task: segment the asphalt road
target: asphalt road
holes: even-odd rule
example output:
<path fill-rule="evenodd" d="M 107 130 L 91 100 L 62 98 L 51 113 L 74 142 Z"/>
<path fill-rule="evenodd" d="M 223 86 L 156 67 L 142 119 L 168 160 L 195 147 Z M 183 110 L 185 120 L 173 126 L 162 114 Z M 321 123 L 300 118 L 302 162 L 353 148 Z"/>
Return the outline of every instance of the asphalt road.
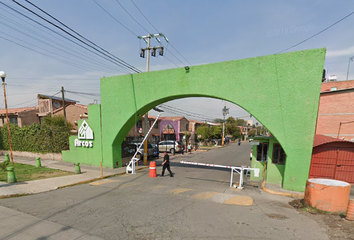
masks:
<path fill-rule="evenodd" d="M 191 154 L 177 155 L 171 157 L 171 169 L 175 174 L 172 179 L 168 174 L 163 177 L 149 178 L 149 169 L 143 170 L 134 175 L 124 175 L 99 181 L 44 193 L 16 198 L 0 200 L 0 206 L 4 206 L 37 218 L 41 221 L 51 222 L 63 226 L 61 231 L 72 229 L 80 231 L 102 239 L 308 239 L 328 239 L 324 229 L 319 226 L 316 222 L 300 214 L 287 203 L 293 199 L 285 197 L 268 194 L 251 185 L 246 185 L 244 190 L 229 188 L 230 170 L 182 165 L 177 162 L 181 160 L 234 166 L 249 165 L 250 144 L 246 143 L 239 146 L 232 144 L 227 147 L 206 152 L 195 152 Z M 9 236 L 2 236 L 2 239 L 19 239 L 14 232 Z M 40 239 L 57 239 L 52 236 L 47 236 Z M 157 173 L 161 173 L 161 166 L 158 166 Z M 23 227 L 28 229 L 36 226 L 32 225 Z M 156 160 L 158 165 L 162 160 Z"/>

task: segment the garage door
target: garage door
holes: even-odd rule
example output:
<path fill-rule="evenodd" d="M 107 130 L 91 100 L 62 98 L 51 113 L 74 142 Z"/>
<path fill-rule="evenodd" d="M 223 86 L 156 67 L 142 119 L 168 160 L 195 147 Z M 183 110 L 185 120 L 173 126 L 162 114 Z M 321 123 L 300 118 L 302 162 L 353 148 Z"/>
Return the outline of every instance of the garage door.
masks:
<path fill-rule="evenodd" d="M 313 151 L 311 164 L 309 178 L 325 178 L 339 180 L 354 184 L 354 147 L 338 147 L 318 146 L 320 147 L 315 147 Z"/>

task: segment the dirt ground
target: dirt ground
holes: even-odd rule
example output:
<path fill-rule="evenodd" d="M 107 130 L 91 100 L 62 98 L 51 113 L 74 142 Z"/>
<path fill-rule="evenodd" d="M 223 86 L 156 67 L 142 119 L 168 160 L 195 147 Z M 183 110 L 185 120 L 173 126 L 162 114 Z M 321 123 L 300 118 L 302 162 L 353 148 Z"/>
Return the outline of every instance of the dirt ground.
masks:
<path fill-rule="evenodd" d="M 297 199 L 288 203 L 295 208 L 302 214 L 317 221 L 322 227 L 326 229 L 328 235 L 331 240 L 354 240 L 354 221 L 349 221 L 345 219 L 345 215 L 327 213 L 318 211 L 318 210 L 305 207 L 303 203 L 303 199 Z"/>

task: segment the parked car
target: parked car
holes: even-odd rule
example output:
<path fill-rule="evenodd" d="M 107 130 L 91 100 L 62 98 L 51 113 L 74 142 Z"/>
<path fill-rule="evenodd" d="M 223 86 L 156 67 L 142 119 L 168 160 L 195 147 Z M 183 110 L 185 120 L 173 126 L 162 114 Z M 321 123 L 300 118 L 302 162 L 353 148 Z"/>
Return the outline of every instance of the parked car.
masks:
<path fill-rule="evenodd" d="M 148 144 L 148 158 L 156 156 L 155 155 L 153 146 L 149 143 Z M 140 159 L 141 160 L 143 159 L 144 153 L 144 144 L 140 149 L 136 156 L 136 158 Z M 134 151 L 135 149 L 134 154 L 140 145 L 140 143 L 131 143 L 129 144 L 135 146 Z"/>
<path fill-rule="evenodd" d="M 157 144 L 151 144 L 154 150 L 154 157 L 158 158 L 159 156 L 159 149 Z"/>
<path fill-rule="evenodd" d="M 184 148 L 184 146 L 182 142 L 170 140 L 166 140 L 168 141 L 163 141 L 159 142 L 158 147 L 160 152 L 171 152 L 169 153 L 173 154 L 177 152 L 182 152 L 182 148 Z"/>

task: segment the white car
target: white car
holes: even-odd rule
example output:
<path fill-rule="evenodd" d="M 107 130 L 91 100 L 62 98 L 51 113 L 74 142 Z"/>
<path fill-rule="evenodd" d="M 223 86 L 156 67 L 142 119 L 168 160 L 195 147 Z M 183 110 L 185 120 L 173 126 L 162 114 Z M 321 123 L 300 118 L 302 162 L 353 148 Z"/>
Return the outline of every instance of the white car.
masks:
<path fill-rule="evenodd" d="M 167 141 L 163 141 L 159 142 L 158 147 L 160 152 L 170 152 L 171 154 L 175 154 L 177 152 L 181 152 L 184 147 L 183 143 L 178 141 L 170 140 L 165 140 Z"/>
<path fill-rule="evenodd" d="M 152 145 L 148 143 L 148 158 L 153 157 L 155 156 L 154 149 Z M 136 158 L 140 159 L 141 160 L 143 159 L 144 153 L 144 144 L 140 149 L 136 156 Z M 140 143 L 130 143 L 130 145 L 134 145 L 135 147 L 134 154 L 135 152 L 140 145 Z"/>

